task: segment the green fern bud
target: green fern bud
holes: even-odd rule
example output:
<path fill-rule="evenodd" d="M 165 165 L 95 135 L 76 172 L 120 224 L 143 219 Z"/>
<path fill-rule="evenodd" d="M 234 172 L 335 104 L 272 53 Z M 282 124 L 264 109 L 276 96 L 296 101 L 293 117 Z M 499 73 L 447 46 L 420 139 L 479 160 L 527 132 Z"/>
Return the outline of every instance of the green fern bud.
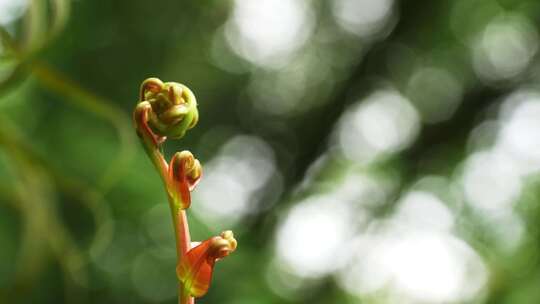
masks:
<path fill-rule="evenodd" d="M 169 82 L 163 83 L 159 78 L 148 78 L 143 82 L 141 86 L 139 103 L 148 102 L 153 110 L 149 113 L 148 124 L 152 130 L 157 135 L 178 139 L 184 136 L 186 131 L 194 127 L 198 121 L 198 114 L 196 98 L 190 89 L 182 84 L 174 82 Z"/>

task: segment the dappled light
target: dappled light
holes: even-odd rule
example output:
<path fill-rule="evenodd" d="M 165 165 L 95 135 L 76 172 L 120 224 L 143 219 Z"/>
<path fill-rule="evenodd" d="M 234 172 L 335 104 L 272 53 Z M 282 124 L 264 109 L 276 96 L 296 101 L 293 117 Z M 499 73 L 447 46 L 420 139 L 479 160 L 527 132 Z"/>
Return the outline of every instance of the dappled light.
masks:
<path fill-rule="evenodd" d="M 414 72 L 407 85 L 407 94 L 418 111 L 423 121 L 427 123 L 439 123 L 450 119 L 460 105 L 463 93 L 463 85 L 459 79 L 444 69 L 429 67 L 423 67 Z"/>
<path fill-rule="evenodd" d="M 389 90 L 374 92 L 363 101 L 358 103 L 355 107 L 349 111 L 343 119 L 340 127 L 339 136 L 339 143 L 345 155 L 352 160 L 363 162 L 369 162 L 383 156 L 396 152 L 405 148 L 410 144 L 418 132 L 419 126 L 419 118 L 417 112 L 412 106 L 409 101 L 394 91 Z"/>
<path fill-rule="evenodd" d="M 240 56 L 260 66 L 273 68 L 283 66 L 289 61 L 291 56 L 304 44 L 311 33 L 314 21 L 309 1 L 302 1 L 290 0 L 286 1 L 272 0 L 263 0 L 255 2 L 248 0 L 236 0 L 231 18 L 225 26 L 225 34 L 230 47 Z"/>
<path fill-rule="evenodd" d="M 247 136 L 236 136 L 231 139 L 223 146 L 218 154 L 206 166 L 205 173 L 206 185 L 196 192 L 194 200 L 198 203 L 194 207 L 195 213 L 204 221 L 218 225 L 220 229 L 235 223 L 248 214 L 257 212 L 256 204 L 258 192 L 266 186 L 273 175 L 277 174 L 274 154 L 270 146 L 259 138 Z"/>
<path fill-rule="evenodd" d="M 348 204 L 333 201 L 330 197 L 315 197 L 300 203 L 292 209 L 276 234 L 278 258 L 282 260 L 285 267 L 289 267 L 294 274 L 303 277 L 318 277 L 330 273 L 338 267 L 337 258 L 343 254 L 342 248 L 352 234 L 352 224 L 359 219 L 352 219 Z"/>
<path fill-rule="evenodd" d="M 392 21 L 393 16 L 394 0 L 389 0 L 333 0 L 333 12 L 337 21 L 342 28 L 351 33 L 359 36 L 363 38 L 370 38 L 382 32 Z"/>
<path fill-rule="evenodd" d="M 504 79 L 511 79 L 519 75 L 529 64 L 532 58 L 536 54 L 538 47 L 538 34 L 535 28 L 528 20 L 521 16 L 505 15 L 494 17 L 486 26 L 473 47 L 473 58 L 475 70 L 480 77 L 488 81 L 494 81 Z"/>
<path fill-rule="evenodd" d="M 487 275 L 485 271 L 485 267 L 476 253 L 462 241 L 448 234 L 419 231 L 404 231 L 402 226 L 400 231 L 388 231 L 382 235 L 372 235 L 358 238 L 355 245 L 358 255 L 351 260 L 351 264 L 347 266 L 341 271 L 339 280 L 344 287 L 353 294 L 364 295 L 373 293 L 382 288 L 391 288 L 391 293 L 386 301 L 381 300 L 382 303 L 393 303 L 399 299 L 406 302 L 438 303 L 441 301 L 451 303 L 469 300 L 479 294 L 484 286 Z"/>

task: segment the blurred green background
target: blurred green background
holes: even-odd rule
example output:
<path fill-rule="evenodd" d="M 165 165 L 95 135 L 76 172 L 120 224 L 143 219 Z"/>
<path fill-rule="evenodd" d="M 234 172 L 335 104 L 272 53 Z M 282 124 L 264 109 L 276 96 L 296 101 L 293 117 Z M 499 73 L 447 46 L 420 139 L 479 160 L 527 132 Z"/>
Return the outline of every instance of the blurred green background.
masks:
<path fill-rule="evenodd" d="M 240 245 L 237 252 L 217 265 L 210 292 L 197 303 L 244 304 L 289 303 L 540 303 L 540 62 L 539 58 L 540 2 L 536 0 L 329 0 L 128 1 L 112 0 L 0 0 L 0 303 L 176 303 L 175 252 L 171 220 L 161 183 L 135 136 L 130 117 L 142 80 L 152 76 L 184 83 L 194 91 L 199 102 L 200 122 L 183 140 L 167 142 L 166 155 L 188 148 L 202 161 L 205 174 L 195 193 L 189 216 L 193 239 L 201 241 L 226 229 L 234 230 Z"/>

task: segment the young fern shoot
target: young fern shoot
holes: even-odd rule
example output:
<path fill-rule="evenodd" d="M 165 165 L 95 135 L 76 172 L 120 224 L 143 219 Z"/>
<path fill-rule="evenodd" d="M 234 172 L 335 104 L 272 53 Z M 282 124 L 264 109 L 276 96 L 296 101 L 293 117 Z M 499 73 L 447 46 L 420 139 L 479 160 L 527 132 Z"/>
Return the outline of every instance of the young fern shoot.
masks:
<path fill-rule="evenodd" d="M 166 191 L 174 227 L 177 255 L 177 264 L 176 271 L 179 282 L 179 304 L 191 304 L 195 302 L 194 298 L 203 296 L 208 291 L 215 262 L 228 255 L 236 249 L 237 243 L 231 231 L 224 231 L 218 236 L 211 237 L 192 248 L 191 238 L 186 213 L 191 203 L 191 192 L 202 177 L 202 167 L 199 161 L 188 151 L 176 152 L 168 163 L 162 153 L 162 146 L 168 138 L 179 139 L 185 135 L 186 131 L 194 127 L 198 121 L 197 103 L 194 95 L 188 87 L 175 82 L 163 82 L 156 78 L 148 78 L 141 84 L 139 100 L 133 114 L 136 131 L 147 153 L 160 176 Z"/>

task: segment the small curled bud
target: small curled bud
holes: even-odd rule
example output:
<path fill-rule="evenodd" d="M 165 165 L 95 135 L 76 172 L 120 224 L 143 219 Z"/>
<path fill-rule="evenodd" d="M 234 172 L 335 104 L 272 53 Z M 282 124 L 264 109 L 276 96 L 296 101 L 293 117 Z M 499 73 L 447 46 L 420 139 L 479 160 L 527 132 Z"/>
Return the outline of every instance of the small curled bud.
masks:
<path fill-rule="evenodd" d="M 210 246 L 209 251 L 208 258 L 215 260 L 218 260 L 227 256 L 232 252 L 236 250 L 237 242 L 234 238 L 233 232 L 229 230 L 221 233 L 219 237 L 215 237 L 214 240 Z"/>
<path fill-rule="evenodd" d="M 157 78 L 147 78 L 141 85 L 139 103 L 146 102 L 150 104 L 152 110 L 149 116 L 148 123 L 154 133 L 160 136 L 165 136 L 173 138 L 179 138 L 183 137 L 186 131 L 194 127 L 198 121 L 198 114 L 196 98 L 189 88 L 182 84 L 174 82 L 163 82 Z"/>
<path fill-rule="evenodd" d="M 213 237 L 205 241 L 188 251 L 177 268 L 177 274 L 180 281 L 184 284 L 184 288 L 188 294 L 194 297 L 201 297 L 208 291 L 210 284 L 214 266 L 216 261 L 232 253 L 237 248 L 237 242 L 234 238 L 232 231 L 224 231 L 218 236 Z"/>
<path fill-rule="evenodd" d="M 236 250 L 237 246 L 237 242 L 232 231 L 230 230 L 228 230 L 221 233 L 220 236 L 224 240 L 228 242 L 227 247 L 227 255 Z M 221 256 L 220 258 L 224 257 L 225 256 Z"/>
<path fill-rule="evenodd" d="M 166 137 L 157 135 L 155 134 L 148 124 L 150 114 L 152 111 L 151 105 L 147 102 L 140 102 L 136 107 L 133 114 L 133 119 L 136 127 L 136 131 L 138 135 L 145 143 L 145 147 L 156 147 L 165 141 Z"/>
<path fill-rule="evenodd" d="M 191 201 L 190 193 L 195 187 L 199 181 L 202 175 L 202 167 L 199 161 L 195 158 L 191 152 L 187 151 L 183 151 L 175 153 L 171 160 L 169 167 L 169 191 L 175 202 L 176 202 L 179 209 L 185 209 L 189 208 Z"/>

